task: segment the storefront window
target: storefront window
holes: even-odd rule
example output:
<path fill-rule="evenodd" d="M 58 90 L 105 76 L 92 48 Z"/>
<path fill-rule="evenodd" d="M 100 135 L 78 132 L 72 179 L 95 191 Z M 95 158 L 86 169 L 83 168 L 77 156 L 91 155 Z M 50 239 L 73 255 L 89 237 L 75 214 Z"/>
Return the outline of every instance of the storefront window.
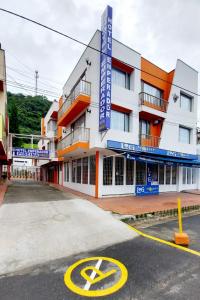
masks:
<path fill-rule="evenodd" d="M 124 158 L 122 157 L 115 157 L 115 185 L 123 185 L 124 181 Z"/>
<path fill-rule="evenodd" d="M 81 159 L 78 159 L 77 162 L 77 183 L 81 183 Z"/>
<path fill-rule="evenodd" d="M 90 184 L 95 185 L 96 177 L 96 159 L 95 154 L 94 156 L 90 156 Z"/>
<path fill-rule="evenodd" d="M 177 170 L 176 166 L 172 166 L 172 184 L 176 184 Z"/>
<path fill-rule="evenodd" d="M 192 170 L 192 184 L 195 184 L 196 182 L 196 170 L 194 167 Z"/>
<path fill-rule="evenodd" d="M 146 163 L 141 162 L 137 161 L 136 164 L 136 184 L 139 185 L 146 185 Z"/>
<path fill-rule="evenodd" d="M 82 183 L 84 184 L 88 184 L 88 157 L 86 157 L 82 159 Z"/>
<path fill-rule="evenodd" d="M 65 163 L 64 164 L 64 180 L 65 182 L 69 182 L 69 162 Z"/>
<path fill-rule="evenodd" d="M 112 177 L 113 161 L 113 157 L 105 157 L 103 160 L 103 185 L 112 185 Z"/>
<path fill-rule="evenodd" d="M 159 165 L 159 184 L 162 184 L 160 185 L 164 184 L 164 165 Z"/>
<path fill-rule="evenodd" d="M 191 184 L 192 179 L 192 175 L 191 172 L 192 174 L 192 169 L 191 168 L 187 168 L 187 184 Z"/>
<path fill-rule="evenodd" d="M 72 163 L 72 182 L 74 182 L 75 184 L 76 180 L 76 160 L 73 160 Z"/>
<path fill-rule="evenodd" d="M 186 184 L 186 179 L 187 175 L 186 177 L 187 173 L 187 168 L 185 167 L 183 167 L 183 176 L 182 180 L 183 178 L 182 183 L 185 184 Z"/>
<path fill-rule="evenodd" d="M 166 166 L 166 184 L 169 185 L 170 184 L 171 174 L 171 166 Z"/>
<path fill-rule="evenodd" d="M 158 165 L 156 164 L 152 164 L 151 166 L 151 170 L 152 176 L 151 174 L 152 178 L 152 182 L 157 183 L 158 183 Z"/>
<path fill-rule="evenodd" d="M 133 185 L 134 183 L 134 160 L 127 159 L 126 162 L 126 185 Z"/>

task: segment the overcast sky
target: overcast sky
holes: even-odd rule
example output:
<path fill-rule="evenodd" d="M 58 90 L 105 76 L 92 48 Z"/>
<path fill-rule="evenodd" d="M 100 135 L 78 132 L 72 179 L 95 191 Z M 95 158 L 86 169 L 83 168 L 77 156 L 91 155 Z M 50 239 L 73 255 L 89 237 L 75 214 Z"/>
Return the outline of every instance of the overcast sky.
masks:
<path fill-rule="evenodd" d="M 142 54 L 142 56 L 155 63 L 162 68 L 169 71 L 175 67 L 176 59 L 181 59 L 196 69 L 200 71 L 200 0 L 102 0 L 0 0 L 0 7 L 11 10 L 61 31 L 82 41 L 87 44 L 96 30 L 100 29 L 101 15 L 107 4 L 113 6 L 113 37 L 126 44 Z M 2 48 L 6 50 L 7 72 L 7 80 L 16 81 L 26 85 L 34 86 L 34 71 L 39 70 L 39 88 L 47 90 L 51 93 L 50 100 L 57 97 L 52 96 L 52 92 L 59 96 L 62 92 L 62 88 L 69 75 L 83 51 L 84 47 L 63 37 L 23 20 L 0 11 L 0 40 Z M 30 92 L 8 87 L 16 92 L 30 93 Z"/>

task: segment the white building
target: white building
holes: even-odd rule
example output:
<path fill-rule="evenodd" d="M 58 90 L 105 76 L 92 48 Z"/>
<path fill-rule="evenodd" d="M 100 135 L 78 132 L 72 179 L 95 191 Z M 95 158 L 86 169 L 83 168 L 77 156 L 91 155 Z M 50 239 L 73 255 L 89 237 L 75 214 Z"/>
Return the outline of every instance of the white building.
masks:
<path fill-rule="evenodd" d="M 76 65 L 63 88 L 63 95 L 59 102 L 58 119 L 57 125 L 60 130 L 58 141 L 57 153 L 60 167 L 57 176 L 60 184 L 96 197 L 135 194 L 139 195 L 154 194 L 160 192 L 179 191 L 199 188 L 199 169 L 200 161 L 198 161 L 196 137 L 197 115 L 198 72 L 178 58 L 175 69 L 168 73 L 142 57 L 139 53 L 111 37 L 111 26 L 111 20 L 106 16 L 106 20 L 103 24 L 103 34 L 107 34 L 106 38 L 108 50 L 112 45 L 112 60 L 106 50 L 102 50 L 101 39 L 101 31 L 97 30 Z M 99 124 L 99 118 L 103 117 L 102 113 L 108 116 L 104 130 L 99 130 L 105 125 Z M 111 87 L 111 104 L 109 100 L 109 93 Z M 103 51 L 102 57 L 100 65 L 100 51 Z M 101 62 L 106 58 L 106 66 Z M 108 76 L 104 77 L 104 70 Z"/>

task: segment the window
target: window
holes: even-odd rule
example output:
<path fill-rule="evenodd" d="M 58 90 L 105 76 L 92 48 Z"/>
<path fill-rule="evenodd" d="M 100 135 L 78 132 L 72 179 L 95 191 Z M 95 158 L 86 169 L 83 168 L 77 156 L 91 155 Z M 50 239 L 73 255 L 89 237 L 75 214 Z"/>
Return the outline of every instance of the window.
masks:
<path fill-rule="evenodd" d="M 182 183 L 185 184 L 186 184 L 187 172 L 187 168 L 185 167 L 183 167 L 183 174 Z"/>
<path fill-rule="evenodd" d="M 76 160 L 73 160 L 72 163 L 72 182 L 74 182 L 75 184 L 76 180 Z"/>
<path fill-rule="evenodd" d="M 120 70 L 116 68 L 112 67 L 112 83 L 119 86 L 124 87 L 122 88 L 130 89 L 130 75 L 127 73 Z"/>
<path fill-rule="evenodd" d="M 166 166 L 166 183 L 168 186 L 171 182 L 170 183 L 171 179 L 171 166 Z"/>
<path fill-rule="evenodd" d="M 196 182 L 196 170 L 194 167 L 192 170 L 192 184 L 195 184 Z"/>
<path fill-rule="evenodd" d="M 88 184 L 88 157 L 86 157 L 82 159 L 82 183 L 84 184 Z"/>
<path fill-rule="evenodd" d="M 151 167 L 151 172 L 152 182 L 158 182 L 158 165 L 156 164 L 151 164 L 150 169 Z"/>
<path fill-rule="evenodd" d="M 191 184 L 192 182 L 192 169 L 191 168 L 187 168 L 187 184 Z"/>
<path fill-rule="evenodd" d="M 142 82 L 142 92 L 146 93 L 158 98 L 162 98 L 163 94 L 162 90 L 159 89 L 155 87 L 144 82 Z"/>
<path fill-rule="evenodd" d="M 164 184 L 164 165 L 159 165 L 159 184 Z"/>
<path fill-rule="evenodd" d="M 71 131 L 72 131 L 80 127 L 85 127 L 85 113 L 79 117 L 75 122 L 71 124 Z"/>
<path fill-rule="evenodd" d="M 136 184 L 139 185 L 145 185 L 146 183 L 146 163 L 141 162 L 137 161 L 136 164 Z"/>
<path fill-rule="evenodd" d="M 82 163 L 81 159 L 78 159 L 77 162 L 77 183 L 81 183 L 81 161 Z"/>
<path fill-rule="evenodd" d="M 191 112 L 192 110 L 192 97 L 186 95 L 181 93 L 180 98 L 180 106 L 182 110 L 183 108 L 183 110 Z"/>
<path fill-rule="evenodd" d="M 90 184 L 95 185 L 96 181 L 96 156 L 94 155 L 95 156 L 90 156 Z"/>
<path fill-rule="evenodd" d="M 105 157 L 103 160 L 103 185 L 112 185 L 113 164 L 113 157 Z"/>
<path fill-rule="evenodd" d="M 123 185 L 124 181 L 124 158 L 122 157 L 116 157 L 115 160 L 115 185 Z"/>
<path fill-rule="evenodd" d="M 140 120 L 140 134 L 145 135 L 150 135 L 150 122 L 145 120 Z"/>
<path fill-rule="evenodd" d="M 187 144 L 190 144 L 190 141 L 191 129 L 189 129 L 185 127 L 179 126 L 179 142 Z"/>
<path fill-rule="evenodd" d="M 172 166 L 172 184 L 176 184 L 177 170 L 176 166 Z"/>
<path fill-rule="evenodd" d="M 69 182 L 69 162 L 65 163 L 64 164 L 64 180 L 65 182 Z"/>
<path fill-rule="evenodd" d="M 134 183 L 134 160 L 127 159 L 126 162 L 126 185 L 133 185 Z"/>
<path fill-rule="evenodd" d="M 129 114 L 116 111 L 117 110 L 111 110 L 111 128 L 117 130 L 128 132 L 129 130 Z"/>

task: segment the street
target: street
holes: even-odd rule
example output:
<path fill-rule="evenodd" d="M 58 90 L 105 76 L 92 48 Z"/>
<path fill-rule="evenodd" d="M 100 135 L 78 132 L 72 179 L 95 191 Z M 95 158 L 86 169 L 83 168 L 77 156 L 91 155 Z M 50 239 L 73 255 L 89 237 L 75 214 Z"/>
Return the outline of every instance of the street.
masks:
<path fill-rule="evenodd" d="M 58 231 L 54 231 L 55 238 L 57 238 L 58 244 L 56 248 L 52 245 L 57 252 L 57 258 L 48 256 L 47 260 L 37 260 L 37 255 L 41 258 L 45 245 L 39 237 L 40 245 L 36 239 L 33 239 L 37 246 L 37 250 L 34 254 L 32 263 L 26 259 L 30 254 L 33 255 L 32 249 L 27 249 L 28 245 L 24 244 L 25 263 L 20 262 L 20 269 L 18 264 L 12 264 L 17 267 L 8 266 L 8 272 L 1 273 L 0 284 L 1 300 L 8 300 L 13 299 L 18 300 L 71 299 L 81 299 L 86 298 L 71 291 L 64 283 L 64 275 L 70 266 L 81 259 L 96 257 L 106 257 L 115 259 L 124 264 L 128 272 L 128 279 L 121 289 L 109 295 L 100 298 L 103 299 L 199 299 L 200 287 L 200 270 L 199 257 L 190 253 L 150 240 L 141 236 L 136 236 L 126 241 L 121 239 L 121 242 L 111 241 L 109 245 L 98 244 L 96 248 L 93 243 L 85 252 L 80 246 L 80 251 L 74 251 L 74 254 L 67 255 L 70 246 L 68 243 L 66 249 L 66 255 L 60 255 L 59 249 L 61 246 L 59 238 L 60 234 L 60 227 L 56 227 Z M 69 194 L 63 193 L 47 186 L 32 184 L 22 184 L 16 183 L 10 186 L 6 198 L 5 204 L 0 209 L 0 213 L 8 205 L 13 206 L 22 202 L 28 201 L 27 205 L 37 201 L 42 208 L 43 203 L 42 198 L 48 190 L 49 203 L 54 199 L 64 199 L 57 202 L 72 201 Z M 192 217 L 184 218 L 183 224 L 191 239 L 191 249 L 200 250 L 199 241 L 199 234 L 200 216 L 194 216 Z M 171 222 L 153 226 L 148 228 L 140 229 L 146 233 L 170 241 L 173 234 L 173 231 L 177 229 L 177 222 Z M 115 284 L 119 274 L 117 274 L 96 284 L 91 289 L 101 289 Z M 84 282 L 80 275 L 80 269 L 73 274 L 73 279 L 79 287 L 83 286 Z M 8 244 L 7 253 L 12 252 L 12 255 L 16 255 L 15 260 L 20 260 L 20 253 L 12 250 Z M 101 267 L 102 272 L 110 268 L 104 262 Z M 64 243 L 67 242 L 62 231 Z M 25 190 L 28 196 L 22 196 Z M 127 230 L 131 232 L 127 225 L 121 223 L 122 225 L 127 226 Z M 81 219 L 77 219 L 77 223 L 81 223 Z M 82 243 L 81 237 L 77 243 Z M 16 243 L 16 247 L 20 247 L 19 243 Z M 91 239 L 95 236 L 86 236 Z M 49 245 L 49 253 L 52 253 Z M 19 240 L 24 238 L 18 236 Z M 79 201 L 79 199 L 74 199 L 74 201 Z M 82 223 L 82 227 L 87 225 Z M 70 237 L 70 232 L 66 232 Z M 14 226 L 18 227 L 17 222 Z M 91 262 L 89 266 L 94 265 Z M 99 297 L 93 297 L 94 300 Z M 47 247 L 44 251 L 48 251 Z"/>

